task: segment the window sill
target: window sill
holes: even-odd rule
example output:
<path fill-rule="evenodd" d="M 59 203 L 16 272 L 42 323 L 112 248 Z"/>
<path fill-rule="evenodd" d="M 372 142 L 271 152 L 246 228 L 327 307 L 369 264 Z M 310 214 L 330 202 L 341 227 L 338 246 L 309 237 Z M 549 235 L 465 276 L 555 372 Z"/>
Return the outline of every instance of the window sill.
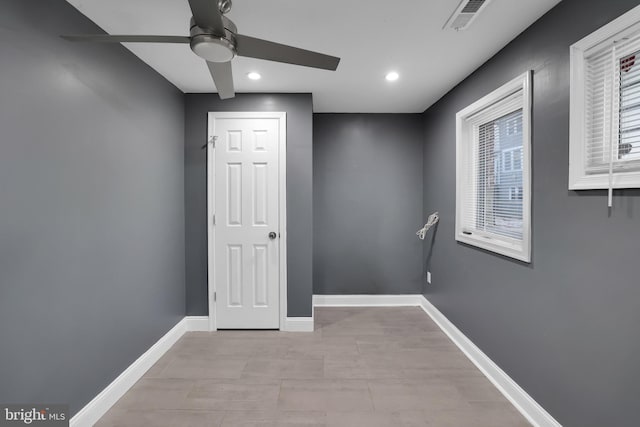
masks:
<path fill-rule="evenodd" d="M 580 190 L 603 189 L 608 189 L 610 186 L 610 182 L 609 173 L 603 174 L 581 174 L 577 176 L 570 176 L 569 185 L 569 190 Z M 636 171 L 632 172 L 618 172 L 614 173 L 611 186 L 615 189 L 634 188 L 640 188 L 640 171 Z"/>
<path fill-rule="evenodd" d="M 468 235 L 459 231 L 456 235 L 456 241 L 484 249 L 510 258 L 529 263 L 531 260 L 530 252 L 525 250 L 526 244 L 523 248 L 522 244 L 513 244 L 503 240 L 484 235 Z"/>

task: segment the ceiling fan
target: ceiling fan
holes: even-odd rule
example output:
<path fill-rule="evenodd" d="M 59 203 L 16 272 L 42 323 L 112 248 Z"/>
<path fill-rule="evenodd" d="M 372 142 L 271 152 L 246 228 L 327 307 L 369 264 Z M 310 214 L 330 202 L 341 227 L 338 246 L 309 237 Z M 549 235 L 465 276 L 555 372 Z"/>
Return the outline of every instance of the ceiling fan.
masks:
<path fill-rule="evenodd" d="M 232 73 L 231 61 L 235 55 L 335 71 L 340 61 L 340 58 L 239 34 L 236 25 L 224 15 L 231 10 L 232 0 L 188 0 L 193 16 L 190 23 L 190 36 L 114 35 L 66 35 L 61 37 L 70 41 L 120 43 L 189 43 L 192 51 L 206 61 L 221 99 L 233 98 L 235 94 Z"/>

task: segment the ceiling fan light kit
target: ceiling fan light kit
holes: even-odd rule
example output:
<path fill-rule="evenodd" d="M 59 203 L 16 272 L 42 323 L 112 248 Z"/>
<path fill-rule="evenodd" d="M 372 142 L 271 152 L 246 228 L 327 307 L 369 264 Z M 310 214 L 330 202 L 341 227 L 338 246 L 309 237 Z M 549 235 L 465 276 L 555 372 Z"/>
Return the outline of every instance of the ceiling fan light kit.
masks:
<path fill-rule="evenodd" d="M 195 20 L 191 18 L 190 39 L 190 47 L 195 54 L 208 61 L 218 63 L 231 61 L 236 55 L 236 43 L 234 35 L 237 31 L 233 22 L 222 16 L 225 28 L 225 36 L 218 36 L 211 34 L 211 32 L 196 25 Z"/>
<path fill-rule="evenodd" d="M 65 40 L 74 41 L 105 42 L 118 43 L 126 42 L 135 43 L 188 43 L 195 54 L 206 61 L 221 100 L 235 97 L 231 63 L 235 55 L 333 71 L 337 69 L 340 58 L 252 37 L 238 34 L 236 25 L 223 15 L 230 11 L 232 4 L 231 0 L 188 0 L 193 16 L 190 23 L 190 36 L 102 35 L 84 35 L 62 36 Z"/>

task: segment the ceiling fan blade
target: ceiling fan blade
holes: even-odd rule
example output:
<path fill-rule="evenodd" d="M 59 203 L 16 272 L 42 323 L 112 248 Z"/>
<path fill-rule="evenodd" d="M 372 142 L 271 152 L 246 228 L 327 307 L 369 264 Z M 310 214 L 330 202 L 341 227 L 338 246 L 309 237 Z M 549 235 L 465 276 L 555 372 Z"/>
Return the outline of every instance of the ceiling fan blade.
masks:
<path fill-rule="evenodd" d="M 221 13 L 218 4 L 218 0 L 189 0 L 189 3 L 193 16 L 195 22 L 199 27 L 212 29 L 216 36 L 225 36 L 225 29 Z"/>
<path fill-rule="evenodd" d="M 112 43 L 121 43 L 125 42 L 138 43 L 190 43 L 190 37 L 182 36 L 165 36 L 143 35 L 108 35 L 64 35 L 60 37 L 66 40 L 77 42 L 89 42 Z"/>
<path fill-rule="evenodd" d="M 335 71 L 341 59 L 339 58 L 327 55 L 282 44 L 272 42 L 248 36 L 238 34 L 236 37 L 236 46 L 237 54 L 241 56 L 299 65 Z"/>
<path fill-rule="evenodd" d="M 231 62 L 225 62 L 219 63 L 206 61 L 218 92 L 220 99 L 226 99 L 235 97 L 235 93 L 232 72 Z"/>

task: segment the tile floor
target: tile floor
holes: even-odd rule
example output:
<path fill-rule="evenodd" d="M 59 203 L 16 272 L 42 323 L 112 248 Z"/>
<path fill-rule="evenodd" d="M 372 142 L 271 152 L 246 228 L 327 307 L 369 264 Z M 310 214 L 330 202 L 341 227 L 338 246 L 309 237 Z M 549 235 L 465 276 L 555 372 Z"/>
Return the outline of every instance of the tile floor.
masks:
<path fill-rule="evenodd" d="M 247 426 L 269 426 L 394 427 L 398 426 L 465 427 L 529 426 L 527 422 L 440 330 L 420 308 L 317 308 L 315 312 L 316 331 L 312 333 L 283 333 L 275 331 L 223 331 L 212 333 L 188 333 L 97 423 L 96 427 L 136 426 L 171 427 Z"/>

